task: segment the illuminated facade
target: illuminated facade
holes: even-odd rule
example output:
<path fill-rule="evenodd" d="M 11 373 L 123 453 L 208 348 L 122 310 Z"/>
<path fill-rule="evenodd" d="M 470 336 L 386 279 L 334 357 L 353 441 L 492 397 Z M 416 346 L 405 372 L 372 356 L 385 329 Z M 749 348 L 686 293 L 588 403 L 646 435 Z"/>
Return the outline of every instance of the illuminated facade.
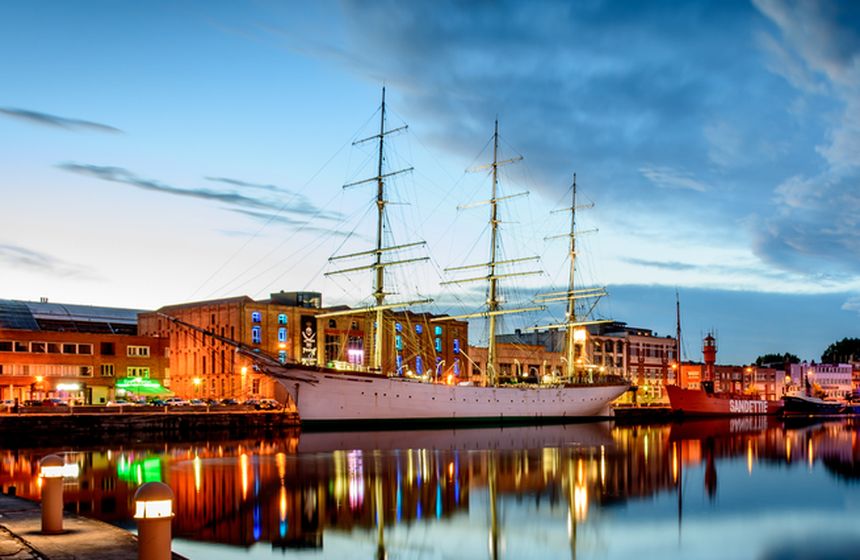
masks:
<path fill-rule="evenodd" d="M 55 397 L 81 404 L 103 404 L 117 397 L 116 387 L 131 380 L 150 380 L 157 385 L 169 372 L 166 339 L 139 335 L 137 331 L 137 310 L 107 308 L 55 303 L 0 300 L 0 395 L 3 399 L 24 401 Z"/>
<path fill-rule="evenodd" d="M 191 398 L 224 398 L 275 397 L 275 380 L 255 371 L 250 359 L 236 353 L 234 346 L 170 321 L 166 315 L 278 358 L 282 363 L 300 363 L 346 370 L 367 370 L 372 356 L 374 320 L 366 312 L 346 313 L 347 307 L 322 309 L 322 295 L 316 292 L 280 292 L 272 294 L 269 299 L 256 301 L 246 296 L 168 306 L 153 312 L 140 315 L 140 332 L 169 338 L 170 349 L 170 388 L 179 395 Z M 387 374 L 413 375 L 443 379 L 459 377 L 463 371 L 460 351 L 468 344 L 467 323 L 450 319 L 432 322 L 434 315 L 406 312 L 386 313 L 382 370 Z M 316 317 L 334 311 L 338 316 Z"/>

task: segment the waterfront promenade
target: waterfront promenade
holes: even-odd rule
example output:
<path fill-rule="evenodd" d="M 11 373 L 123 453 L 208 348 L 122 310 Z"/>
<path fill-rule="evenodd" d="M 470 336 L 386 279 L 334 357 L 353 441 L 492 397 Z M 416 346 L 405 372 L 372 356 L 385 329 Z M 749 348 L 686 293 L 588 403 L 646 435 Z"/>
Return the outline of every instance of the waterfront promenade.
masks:
<path fill-rule="evenodd" d="M 59 535 L 41 535 L 41 512 L 39 503 L 0 494 L 0 558 L 7 560 L 71 560 L 75 559 L 102 560 L 138 560 L 138 551 L 136 535 L 110 524 L 64 512 L 64 533 Z M 174 560 L 184 560 L 184 557 L 173 553 Z"/>

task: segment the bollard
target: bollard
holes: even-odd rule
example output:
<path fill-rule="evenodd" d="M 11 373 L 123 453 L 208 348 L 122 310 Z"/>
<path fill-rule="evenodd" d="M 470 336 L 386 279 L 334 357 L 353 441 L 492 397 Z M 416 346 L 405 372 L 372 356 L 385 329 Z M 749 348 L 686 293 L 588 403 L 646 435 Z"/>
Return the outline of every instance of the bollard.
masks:
<path fill-rule="evenodd" d="M 48 455 L 40 461 L 40 477 L 42 478 L 41 529 L 42 534 L 59 534 L 63 532 L 63 490 L 64 460 L 56 455 Z"/>
<path fill-rule="evenodd" d="M 171 526 L 173 515 L 173 504 L 174 494 L 170 487 L 160 482 L 149 482 L 142 485 L 134 495 L 135 513 L 134 517 L 138 526 L 138 560 L 168 560 L 172 559 L 171 548 Z"/>

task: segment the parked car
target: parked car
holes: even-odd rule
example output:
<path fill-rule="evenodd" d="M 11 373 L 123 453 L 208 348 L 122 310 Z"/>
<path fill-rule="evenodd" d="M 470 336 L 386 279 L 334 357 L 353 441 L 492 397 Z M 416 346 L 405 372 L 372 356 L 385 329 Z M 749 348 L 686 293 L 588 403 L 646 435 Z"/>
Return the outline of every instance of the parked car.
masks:
<path fill-rule="evenodd" d="M 259 410 L 274 410 L 281 409 L 282 405 L 276 399 L 265 398 L 261 399 L 255 408 Z"/>
<path fill-rule="evenodd" d="M 221 406 L 223 401 L 219 401 L 218 399 L 211 398 L 203 400 L 205 401 L 203 402 L 209 406 Z"/>
<path fill-rule="evenodd" d="M 175 406 L 189 406 L 189 401 L 182 399 L 178 397 L 170 397 L 165 400 L 165 404 L 172 407 Z"/>
<path fill-rule="evenodd" d="M 55 397 L 53 398 L 46 398 L 41 401 L 41 406 L 54 407 L 66 407 L 69 405 L 61 399 Z"/>
<path fill-rule="evenodd" d="M 226 398 L 221 401 L 221 405 L 226 406 L 236 406 L 240 404 L 236 399 L 230 398 Z"/>
<path fill-rule="evenodd" d="M 158 406 L 160 407 L 167 406 L 167 403 L 163 400 L 159 398 L 155 398 L 151 400 L 147 403 L 151 406 Z"/>
<path fill-rule="evenodd" d="M 187 403 L 191 406 L 200 407 L 204 406 L 207 406 L 207 404 L 204 400 L 198 399 L 192 399 Z"/>

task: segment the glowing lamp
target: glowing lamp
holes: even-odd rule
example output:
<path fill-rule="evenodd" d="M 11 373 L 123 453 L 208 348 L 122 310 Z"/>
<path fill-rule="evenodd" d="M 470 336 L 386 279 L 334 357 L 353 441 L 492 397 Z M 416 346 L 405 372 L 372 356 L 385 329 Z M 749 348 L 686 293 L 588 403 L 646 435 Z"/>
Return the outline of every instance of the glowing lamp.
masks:
<path fill-rule="evenodd" d="M 39 476 L 43 478 L 62 478 L 65 474 L 65 463 L 63 459 L 56 455 L 49 455 L 40 460 L 40 471 Z"/>
<path fill-rule="evenodd" d="M 170 487 L 163 483 L 157 482 L 149 482 L 142 485 L 134 495 L 135 509 L 134 519 L 147 519 L 173 517 L 173 507 L 174 494 Z"/>
<path fill-rule="evenodd" d="M 138 525 L 138 560 L 171 560 L 171 523 L 173 516 L 173 508 L 174 494 L 170 487 L 160 482 L 149 482 L 140 486 L 134 496 L 135 508 L 135 513 L 134 517 Z"/>

